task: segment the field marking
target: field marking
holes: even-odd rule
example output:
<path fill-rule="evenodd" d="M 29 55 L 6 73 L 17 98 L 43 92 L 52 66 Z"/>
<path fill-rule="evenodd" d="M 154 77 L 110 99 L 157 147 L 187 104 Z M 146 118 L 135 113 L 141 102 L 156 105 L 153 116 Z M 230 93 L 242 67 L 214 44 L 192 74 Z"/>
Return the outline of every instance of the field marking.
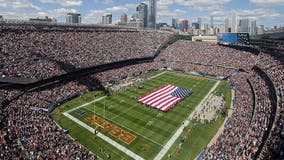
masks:
<path fill-rule="evenodd" d="M 154 159 L 155 160 L 161 160 L 165 155 L 171 147 L 181 134 L 183 132 L 183 128 L 187 126 L 188 126 L 188 125 L 192 119 L 197 110 L 201 107 L 201 105 L 207 98 L 217 87 L 219 85 L 220 81 L 218 81 L 211 89 L 203 99 L 195 108 L 195 109 L 188 117 L 176 132 L 166 144 L 163 148 L 157 155 Z"/>
<path fill-rule="evenodd" d="M 158 160 L 162 159 L 167 152 L 183 131 L 183 127 L 187 126 L 191 120 L 196 111 L 196 108 L 199 108 L 203 102 L 215 89 L 218 85 L 219 85 L 220 81 L 217 81 L 217 83 L 211 89 L 205 97 L 198 105 L 193 112 L 189 115 L 188 120 L 185 121 L 171 138 L 161 150 L 157 155 L 154 160 Z M 88 105 L 101 100 L 107 97 L 108 96 L 105 96 L 79 106 L 75 108 L 69 110 L 63 113 L 63 115 L 64 115 L 76 123 L 88 130 L 92 133 L 94 133 L 95 130 L 94 129 L 78 119 L 69 114 L 71 112 L 83 107 L 88 106 Z M 144 159 L 135 153 L 129 150 L 123 146 L 106 136 L 101 133 L 98 132 L 97 136 L 112 145 L 119 150 L 123 152 L 129 156 L 135 159 L 140 160 L 144 160 Z M 168 72 L 166 71 L 163 72 L 149 78 L 148 80 L 155 78 Z M 158 144 L 160 144 L 156 142 L 156 143 L 151 140 L 153 143 Z M 143 136 L 142 135 L 143 138 L 148 139 Z M 123 126 L 124 127 L 128 129 L 127 127 Z M 88 110 L 90 109 L 84 108 Z M 137 132 L 132 131 L 135 133 Z M 129 130 L 133 131 L 130 129 L 129 129 Z"/>
<path fill-rule="evenodd" d="M 95 130 L 94 129 L 83 122 L 69 114 L 69 113 L 74 111 L 83 107 L 88 110 L 86 106 L 87 106 L 93 103 L 101 100 L 105 98 L 107 98 L 107 96 L 104 96 L 97 99 L 79 106 L 69 110 L 65 112 L 63 112 L 63 115 L 70 119 L 81 126 L 88 130 L 92 133 L 94 133 Z M 140 160 L 144 160 L 143 158 L 131 151 L 126 148 L 113 140 L 106 136 L 101 133 L 98 132 L 97 135 L 99 137 L 105 141 L 112 145 L 119 150 L 123 152 L 129 156 L 135 159 Z M 158 77 L 168 72 L 166 71 L 163 72 L 153 76 L 146 80 L 149 80 Z M 150 139 L 149 140 L 152 142 L 160 146 L 162 146 L 162 145 Z M 149 138 L 142 136 L 143 138 L 147 139 Z M 124 127 L 128 129 L 127 127 L 123 126 Z M 139 133 L 138 135 L 140 135 Z"/>
<path fill-rule="evenodd" d="M 72 112 L 78 109 L 83 107 L 88 106 L 88 105 L 101 100 L 107 97 L 108 96 L 104 96 L 102 97 L 101 97 L 92 101 L 79 106 L 74 108 L 67 111 L 65 112 L 68 113 Z"/>
<path fill-rule="evenodd" d="M 152 79 L 160 76 L 168 72 L 166 71 L 163 72 L 153 76 L 146 80 L 151 80 Z"/>
<path fill-rule="evenodd" d="M 125 128 L 130 131 L 131 131 L 140 136 L 156 144 L 156 145 L 160 145 L 158 146 L 163 147 L 163 145 L 153 140 L 152 139 L 145 136 L 127 127 L 123 125 L 116 121 L 112 120 L 108 118 L 103 118 L 109 121 L 110 122 L 116 123 L 116 124 Z M 87 108 L 83 108 L 92 112 L 94 111 Z M 96 114 L 98 115 L 102 117 L 103 117 L 103 116 L 97 113 Z"/>
<path fill-rule="evenodd" d="M 136 160 L 143 160 L 145 159 L 141 157 L 135 153 L 129 150 L 123 146 L 106 136 L 98 132 L 96 136 L 97 136 L 107 142 L 112 145 L 119 150 L 123 152 L 129 156 L 135 159 Z M 78 119 L 74 117 L 67 112 L 64 112 L 63 115 L 70 119 L 81 126 L 88 130 L 92 133 L 96 132 L 95 131 L 95 129 L 94 129 Z"/>

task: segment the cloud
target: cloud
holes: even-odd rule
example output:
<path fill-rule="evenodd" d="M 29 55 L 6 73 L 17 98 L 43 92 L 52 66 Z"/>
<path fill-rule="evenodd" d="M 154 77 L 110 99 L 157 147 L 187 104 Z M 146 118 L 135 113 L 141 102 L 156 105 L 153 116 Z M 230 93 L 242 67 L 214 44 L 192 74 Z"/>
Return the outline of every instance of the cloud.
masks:
<path fill-rule="evenodd" d="M 282 0 L 250 0 L 250 2 L 257 5 L 261 5 L 263 7 L 270 7 L 284 5 L 284 1 Z"/>
<path fill-rule="evenodd" d="M 74 13 L 78 12 L 74 9 L 60 8 L 57 9 L 49 10 L 47 12 L 48 15 L 56 18 L 65 17 L 66 17 L 67 13 Z"/>
<path fill-rule="evenodd" d="M 281 16 L 281 14 L 273 10 L 269 9 L 261 8 L 257 8 L 259 9 L 242 10 L 237 10 L 238 14 L 240 18 L 246 18 L 259 19 L 263 20 L 264 19 L 271 19 L 280 18 Z"/>
<path fill-rule="evenodd" d="M 90 10 L 86 15 L 84 18 L 84 22 L 89 24 L 93 24 L 98 23 L 101 21 L 101 17 L 106 13 L 108 13 L 104 10 Z"/>
<path fill-rule="evenodd" d="M 186 6 L 194 10 L 204 11 L 208 11 L 215 10 L 222 8 L 225 4 L 227 4 L 231 2 L 231 0 L 175 0 L 176 3 L 183 6 Z"/>
<path fill-rule="evenodd" d="M 0 7 L 9 8 L 16 9 L 31 10 L 40 10 L 40 7 L 37 6 L 26 0 L 0 0 Z"/>
<path fill-rule="evenodd" d="M 125 6 L 126 8 L 131 9 L 135 9 L 136 8 L 138 4 L 128 3 L 126 3 Z"/>
<path fill-rule="evenodd" d="M 84 3 L 83 2 L 82 0 L 40 0 L 40 2 L 45 3 L 54 3 L 62 5 L 60 6 L 66 6 L 64 7 L 69 6 L 80 6 Z"/>
<path fill-rule="evenodd" d="M 108 8 L 104 9 L 108 12 L 126 12 L 129 10 L 125 7 L 121 6 L 114 6 L 110 8 Z"/>
<path fill-rule="evenodd" d="M 101 3 L 107 5 L 113 4 L 114 2 L 114 0 L 94 0 L 95 3 Z"/>

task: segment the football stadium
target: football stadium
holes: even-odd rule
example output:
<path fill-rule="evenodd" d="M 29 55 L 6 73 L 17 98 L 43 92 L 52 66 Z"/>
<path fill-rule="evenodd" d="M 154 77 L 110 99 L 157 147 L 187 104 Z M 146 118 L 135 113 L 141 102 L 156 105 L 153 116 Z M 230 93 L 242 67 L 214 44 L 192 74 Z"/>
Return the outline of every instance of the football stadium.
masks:
<path fill-rule="evenodd" d="M 37 19 L 24 20 L 4 19 L 0 17 L 0 159 L 7 160 L 38 159 L 103 160 L 214 160 L 220 159 L 229 160 L 240 159 L 253 160 L 284 159 L 284 127 L 284 31 L 253 36 L 248 33 L 218 33 L 218 40 L 214 43 L 199 39 L 194 42 L 194 32 L 180 33 L 168 28 L 160 29 L 155 28 L 150 29 L 123 25 L 79 24 L 51 22 Z M 66 21 L 72 14 L 68 13 Z"/>

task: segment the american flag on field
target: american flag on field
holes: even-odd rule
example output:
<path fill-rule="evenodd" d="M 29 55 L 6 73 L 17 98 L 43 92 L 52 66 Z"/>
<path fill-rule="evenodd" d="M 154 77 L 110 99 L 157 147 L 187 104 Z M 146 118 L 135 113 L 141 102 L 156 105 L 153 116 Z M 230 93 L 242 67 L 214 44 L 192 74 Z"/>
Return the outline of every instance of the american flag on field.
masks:
<path fill-rule="evenodd" d="M 142 97 L 137 99 L 138 101 L 144 104 L 152 107 L 162 111 L 167 111 L 174 107 L 176 104 L 180 102 L 184 99 L 192 94 L 192 91 L 190 90 L 180 88 L 173 85 L 167 84 L 162 87 L 147 94 Z"/>

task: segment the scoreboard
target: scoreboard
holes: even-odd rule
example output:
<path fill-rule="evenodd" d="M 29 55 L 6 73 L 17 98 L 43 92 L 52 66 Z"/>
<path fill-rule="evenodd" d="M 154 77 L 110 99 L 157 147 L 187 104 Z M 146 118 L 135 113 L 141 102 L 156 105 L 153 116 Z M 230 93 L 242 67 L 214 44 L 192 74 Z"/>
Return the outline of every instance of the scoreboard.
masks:
<path fill-rule="evenodd" d="M 247 33 L 221 33 L 221 35 L 219 37 L 218 42 L 223 44 L 227 43 L 232 44 L 230 43 L 245 44 L 249 44 L 250 40 L 249 39 L 249 34 Z"/>

